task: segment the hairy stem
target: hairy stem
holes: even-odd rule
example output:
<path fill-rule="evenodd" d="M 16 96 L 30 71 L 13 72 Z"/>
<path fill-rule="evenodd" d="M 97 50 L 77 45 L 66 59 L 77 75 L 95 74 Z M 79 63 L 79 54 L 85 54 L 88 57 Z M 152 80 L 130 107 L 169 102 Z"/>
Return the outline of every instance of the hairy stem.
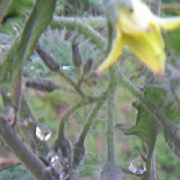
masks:
<path fill-rule="evenodd" d="M 156 168 L 155 153 L 155 149 L 156 139 L 156 135 L 153 137 L 155 138 L 153 142 L 152 140 L 152 143 L 149 149 L 149 151 L 147 155 L 146 168 L 147 169 L 145 173 L 143 175 L 141 179 L 144 180 L 156 180 Z"/>
<path fill-rule="evenodd" d="M 83 106 L 88 105 L 86 104 L 90 103 L 90 102 L 86 100 L 82 100 L 80 101 L 74 105 L 69 108 L 62 117 L 60 121 L 59 127 L 57 140 L 55 141 L 54 148 L 56 150 L 60 147 L 64 147 L 65 149 L 64 145 L 66 145 L 68 140 L 65 137 L 64 129 L 65 127 L 65 122 L 67 121 L 74 111 Z"/>
<path fill-rule="evenodd" d="M 52 24 L 54 23 L 58 23 L 56 22 L 60 17 L 63 21 L 67 20 L 68 21 L 72 21 L 72 22 L 74 21 L 81 22 L 85 23 L 94 28 L 104 28 L 106 26 L 107 22 L 107 18 L 103 17 L 104 16 L 89 17 L 64 17 L 54 16 L 54 18 Z"/>
<path fill-rule="evenodd" d="M 116 79 L 115 66 L 112 66 L 109 71 L 110 75 L 110 82 L 108 90 L 107 100 L 108 102 L 108 114 L 107 131 L 107 149 L 108 147 L 107 156 L 107 161 L 108 175 L 107 179 L 110 180 L 116 180 L 116 169 L 115 162 L 114 145 L 114 127 L 115 111 L 115 104 L 114 99 L 115 101 L 115 95 L 117 83 Z M 108 38 L 109 42 L 108 49 L 110 50 L 111 45 L 112 41 L 112 33 L 113 35 L 112 28 L 110 22 L 108 22 Z"/>
<path fill-rule="evenodd" d="M 85 125 L 84 126 L 84 127 L 79 137 L 78 141 L 81 142 L 79 141 L 83 142 L 90 129 L 93 124 L 95 117 L 98 112 L 104 101 L 105 100 L 102 100 L 98 102 L 97 103 L 95 107 L 92 111 L 88 118 L 88 119 Z"/>
<path fill-rule="evenodd" d="M 113 125 L 114 119 L 114 110 L 115 112 L 114 102 L 116 87 L 116 82 L 114 81 L 115 77 L 114 76 L 113 69 L 115 68 L 111 68 L 110 72 L 111 76 L 111 87 L 109 90 L 108 95 L 108 116 L 107 133 L 107 146 L 108 150 L 107 155 L 109 156 L 107 156 L 108 174 L 108 180 L 115 180 L 116 178 L 115 167 L 115 163 L 114 146 L 114 123 Z M 112 79 L 113 76 L 114 78 L 114 79 Z"/>
<path fill-rule="evenodd" d="M 75 168 L 76 169 L 81 162 L 84 156 L 85 152 L 84 142 L 87 135 L 89 131 L 92 126 L 95 119 L 95 115 L 96 116 L 104 101 L 105 100 L 100 100 L 102 101 L 97 102 L 96 106 L 94 107 L 89 116 L 85 125 L 84 126 L 82 131 L 79 137 L 77 142 L 75 144 L 74 149 L 73 164 L 73 168 Z"/>

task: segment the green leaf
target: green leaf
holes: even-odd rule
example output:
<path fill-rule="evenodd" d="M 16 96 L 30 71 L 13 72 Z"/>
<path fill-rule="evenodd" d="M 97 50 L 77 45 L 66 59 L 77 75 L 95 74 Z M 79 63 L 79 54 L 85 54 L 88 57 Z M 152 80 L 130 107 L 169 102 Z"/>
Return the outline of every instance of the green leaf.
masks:
<path fill-rule="evenodd" d="M 153 144 L 156 139 L 156 137 L 158 133 L 159 126 L 159 122 L 156 122 L 154 119 L 153 114 L 151 114 L 146 110 L 141 102 L 142 101 L 137 100 L 137 101 L 133 103 L 133 105 L 137 110 L 138 112 L 136 121 L 136 125 L 132 127 L 129 128 L 122 126 L 117 127 L 122 130 L 126 135 L 135 135 L 145 142 L 146 142 L 149 147 Z M 151 85 L 151 86 L 146 87 L 145 91 L 144 92 L 144 96 L 149 100 L 159 106 L 161 103 L 162 105 L 162 100 L 164 100 L 164 95 L 166 92 L 166 88 L 164 87 Z"/>
<path fill-rule="evenodd" d="M 56 1 L 57 0 L 50 0 L 52 1 L 46 0 L 37 0 L 36 5 L 35 5 L 29 18 L 27 21 L 25 26 L 22 32 L 17 38 L 11 46 L 8 52 L 3 64 L 7 66 L 3 66 L 4 78 L 6 79 L 7 77 L 12 78 L 16 74 L 20 71 L 19 70 L 32 52 L 35 45 L 39 37 L 50 21 L 54 12 Z"/>
<path fill-rule="evenodd" d="M 8 9 L 12 2 L 12 0 L 1 0 L 0 3 L 0 25 Z"/>
<path fill-rule="evenodd" d="M 26 168 L 20 164 L 15 164 L 17 165 L 14 165 L 0 171 L 0 179 L 3 180 L 36 180 Z"/>
<path fill-rule="evenodd" d="M 158 107 L 167 118 L 169 120 L 163 120 L 161 121 L 163 126 L 163 131 L 165 139 L 168 144 L 173 152 L 178 156 L 180 157 L 180 131 L 179 120 L 180 109 L 178 100 L 173 96 L 174 92 L 164 86 L 159 87 L 155 86 L 154 87 L 150 86 L 152 87 L 148 87 L 148 91 L 146 91 L 149 96 L 146 95 L 146 97 Z"/>
<path fill-rule="evenodd" d="M 53 15 L 55 9 L 56 1 L 57 0 L 37 0 L 37 1 L 28 19 L 22 32 L 12 45 L 9 51 L 5 60 L 4 61 L 6 64 L 6 68 L 3 69 L 4 75 L 6 78 L 8 73 L 12 83 L 12 88 L 11 88 L 13 100 L 13 105 L 16 110 L 18 110 L 20 104 L 21 94 L 21 84 L 24 64 L 27 59 L 32 52 L 35 45 L 39 37 L 45 28 L 46 28 L 50 21 Z"/>
<path fill-rule="evenodd" d="M 128 135 L 135 135 L 139 137 L 142 140 L 147 143 L 149 147 L 153 144 L 156 139 L 157 134 L 158 130 L 158 125 L 156 121 L 154 121 L 153 116 L 154 115 L 148 114 L 150 113 L 146 111 L 140 102 L 136 103 L 138 104 L 134 104 L 134 106 L 138 111 L 136 122 L 136 125 L 128 129 L 127 130 L 125 134 Z"/>
<path fill-rule="evenodd" d="M 138 136 L 142 140 L 147 143 L 147 144 L 150 148 L 156 140 L 156 136 L 158 135 L 158 132 L 163 130 L 164 136 L 166 141 L 172 150 L 177 155 L 180 157 L 180 127 L 178 124 L 179 120 L 180 108 L 177 101 L 172 94 L 174 93 L 165 85 L 150 85 L 148 86 L 147 86 L 144 92 L 144 96 L 147 97 L 145 98 L 155 104 L 158 109 L 167 117 L 168 121 L 166 120 L 157 121 L 154 117 L 152 113 L 150 113 L 146 110 L 141 102 L 137 100 L 133 105 L 138 111 L 136 122 L 136 125 L 130 128 L 125 127 L 120 125 L 116 127 L 126 133 L 124 134 L 130 135 L 134 135 Z M 159 122 L 161 122 L 161 127 Z"/>
<path fill-rule="evenodd" d="M 179 125 L 168 121 L 169 122 L 165 122 L 164 129 L 165 129 L 164 132 L 164 136 L 166 141 L 170 147 L 173 152 L 179 157 L 180 157 L 180 127 Z"/>

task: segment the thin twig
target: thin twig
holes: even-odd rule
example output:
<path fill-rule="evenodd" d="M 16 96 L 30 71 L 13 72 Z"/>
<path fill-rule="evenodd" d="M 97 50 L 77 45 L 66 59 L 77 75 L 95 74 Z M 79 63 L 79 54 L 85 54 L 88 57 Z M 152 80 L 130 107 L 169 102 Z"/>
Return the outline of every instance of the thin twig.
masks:
<path fill-rule="evenodd" d="M 98 112 L 100 108 L 104 102 L 105 98 L 104 100 L 99 101 L 90 114 L 85 125 L 84 126 L 82 132 L 81 132 L 79 137 L 78 139 L 79 143 L 80 141 L 84 141 L 85 138 L 90 129 L 93 124 L 95 118 L 94 118 Z"/>
<path fill-rule="evenodd" d="M 81 107 L 93 102 L 89 101 L 90 100 L 84 100 L 84 99 L 80 101 L 74 105 L 69 108 L 62 117 L 60 121 L 58 133 L 58 137 L 57 141 L 59 142 L 62 135 L 63 134 L 64 136 L 64 128 L 65 122 L 69 119 L 70 115 L 72 115 L 73 112 Z"/>
<path fill-rule="evenodd" d="M 74 111 L 83 106 L 84 106 L 91 102 L 87 100 L 82 100 L 80 101 L 74 105 L 72 106 L 65 112 L 60 121 L 58 133 L 58 136 L 54 144 L 54 148 L 57 153 L 58 149 L 64 149 L 64 150 L 68 148 L 70 148 L 68 140 L 66 139 L 64 130 L 65 126 L 65 122 L 67 121 Z M 68 147 L 65 146 L 69 145 L 68 146 Z"/>
<path fill-rule="evenodd" d="M 89 99 L 92 101 L 96 101 L 100 100 L 104 98 L 105 95 L 106 97 L 106 92 L 101 93 L 100 95 L 94 96 L 87 94 L 82 90 L 78 83 L 76 83 L 69 77 L 60 69 L 60 65 L 56 62 L 59 62 L 56 60 L 47 52 L 39 45 L 36 48 L 36 49 L 46 66 L 51 70 L 56 72 L 68 82 L 78 93 L 81 97 Z"/>
<path fill-rule="evenodd" d="M 105 98 L 104 100 L 99 101 L 93 109 L 90 114 L 85 125 L 84 126 L 82 132 L 81 132 L 79 137 L 77 141 L 74 146 L 73 157 L 73 168 L 76 169 L 81 162 L 84 156 L 85 152 L 84 142 L 87 135 L 89 131 L 92 126 L 95 119 L 95 117 L 97 114 L 99 110 L 104 102 Z"/>

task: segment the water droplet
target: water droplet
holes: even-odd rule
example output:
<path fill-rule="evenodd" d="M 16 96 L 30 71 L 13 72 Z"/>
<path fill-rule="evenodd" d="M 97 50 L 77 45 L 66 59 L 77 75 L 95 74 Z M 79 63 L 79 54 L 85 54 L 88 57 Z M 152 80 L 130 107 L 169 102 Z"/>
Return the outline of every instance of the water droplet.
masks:
<path fill-rule="evenodd" d="M 52 134 L 48 127 L 46 126 L 38 127 L 37 125 L 36 130 L 36 134 L 37 138 L 41 140 L 42 141 L 48 141 L 50 138 Z"/>
<path fill-rule="evenodd" d="M 33 66 L 31 66 L 30 69 L 32 70 L 36 67 Z"/>
<path fill-rule="evenodd" d="M 129 166 L 129 170 L 133 173 L 138 175 L 143 174 L 146 170 L 146 168 L 145 163 L 141 157 L 142 156 L 138 156 L 134 158 L 131 162 Z"/>

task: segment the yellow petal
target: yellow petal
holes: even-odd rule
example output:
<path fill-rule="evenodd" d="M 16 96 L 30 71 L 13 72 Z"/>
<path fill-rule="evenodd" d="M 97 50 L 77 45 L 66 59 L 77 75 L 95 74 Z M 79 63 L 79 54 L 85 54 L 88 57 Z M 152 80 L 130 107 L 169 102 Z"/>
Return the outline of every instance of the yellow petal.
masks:
<path fill-rule="evenodd" d="M 118 31 L 116 37 L 115 41 L 114 41 L 111 49 L 109 54 L 108 55 L 107 59 L 100 65 L 97 71 L 98 75 L 99 74 L 110 67 L 117 59 L 119 55 L 121 50 L 122 50 L 122 36 L 121 32 Z"/>
<path fill-rule="evenodd" d="M 148 31 L 149 29 L 149 22 L 151 22 L 154 16 L 148 7 L 143 3 L 139 0 L 131 0 L 132 2 L 132 9 L 131 11 L 125 7 L 121 5 L 120 7 L 119 5 L 118 12 L 117 23 L 119 27 L 123 32 L 128 33 L 137 33 L 143 31 Z"/>
<path fill-rule="evenodd" d="M 158 26 L 151 26 L 151 32 L 143 32 L 136 35 L 134 34 L 130 35 L 128 34 L 124 34 L 123 36 L 124 44 L 127 44 L 134 54 L 151 69 L 154 73 L 155 74 L 160 74 L 164 72 L 165 55 L 164 50 L 164 45 L 162 37 L 159 29 Z"/>
<path fill-rule="evenodd" d="M 154 24 L 154 23 L 158 25 L 159 25 L 159 27 L 165 30 L 172 30 L 176 28 L 180 27 L 180 16 L 176 16 L 178 17 L 166 18 L 154 17 L 152 24 Z"/>

